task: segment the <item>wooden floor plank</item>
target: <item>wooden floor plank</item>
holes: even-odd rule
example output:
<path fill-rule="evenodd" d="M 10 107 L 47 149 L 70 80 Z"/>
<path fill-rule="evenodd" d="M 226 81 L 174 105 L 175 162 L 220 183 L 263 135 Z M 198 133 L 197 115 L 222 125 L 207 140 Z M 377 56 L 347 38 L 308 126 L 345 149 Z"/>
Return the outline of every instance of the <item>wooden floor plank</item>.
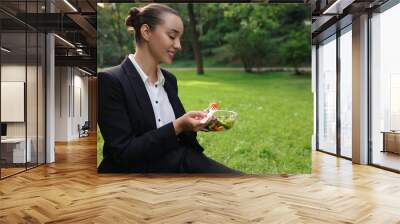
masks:
<path fill-rule="evenodd" d="M 341 159 L 319 152 L 313 152 L 313 173 L 301 175 L 278 175 L 227 177 L 205 175 L 201 176 L 186 175 L 172 176 L 130 174 L 96 174 L 96 138 L 92 136 L 71 142 L 56 144 L 56 163 L 45 165 L 0 181 L 0 223 L 213 223 L 400 223 L 400 175 L 373 167 L 352 164 L 350 161 Z"/>

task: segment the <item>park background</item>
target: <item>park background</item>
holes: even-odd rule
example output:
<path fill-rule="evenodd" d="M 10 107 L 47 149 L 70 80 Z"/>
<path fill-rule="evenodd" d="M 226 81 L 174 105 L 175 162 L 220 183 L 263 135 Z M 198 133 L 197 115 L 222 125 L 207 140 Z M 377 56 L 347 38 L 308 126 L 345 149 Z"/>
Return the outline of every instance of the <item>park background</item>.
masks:
<path fill-rule="evenodd" d="M 238 116 L 234 128 L 225 132 L 198 132 L 198 140 L 205 149 L 204 153 L 213 159 L 235 169 L 254 174 L 295 174 L 311 172 L 311 137 L 313 129 L 313 101 L 311 89 L 311 12 L 307 4 L 206 3 L 196 4 L 188 3 L 171 3 L 167 4 L 178 11 L 184 23 L 185 31 L 181 41 L 182 51 L 177 54 L 172 65 L 161 65 L 177 76 L 180 98 L 187 111 L 204 109 L 212 102 L 218 102 L 221 108 L 238 112 Z M 147 4 L 131 3 L 99 3 L 97 19 L 97 57 L 98 71 L 118 64 L 130 53 L 134 52 L 134 34 L 127 32 L 124 21 L 131 7 L 140 7 Z M 98 131 L 97 148 L 97 165 L 102 159 L 103 138 Z"/>

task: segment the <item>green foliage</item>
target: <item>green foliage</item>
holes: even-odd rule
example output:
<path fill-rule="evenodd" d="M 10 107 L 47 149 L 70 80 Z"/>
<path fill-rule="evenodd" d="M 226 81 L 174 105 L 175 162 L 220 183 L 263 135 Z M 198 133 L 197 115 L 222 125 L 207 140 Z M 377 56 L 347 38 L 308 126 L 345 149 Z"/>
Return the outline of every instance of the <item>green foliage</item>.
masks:
<path fill-rule="evenodd" d="M 97 60 L 99 67 L 109 66 L 119 64 L 122 60 L 125 55 L 132 51 L 134 43 L 133 34 L 128 32 L 125 26 L 125 19 L 128 14 L 129 5 L 123 4 L 117 4 L 113 3 L 111 4 L 105 4 L 105 7 L 98 10 L 97 29 Z"/>
<path fill-rule="evenodd" d="M 310 64 L 310 25 L 306 25 L 311 19 L 309 7 L 304 4 L 245 4 L 210 3 L 206 4 L 194 4 L 201 47 L 201 51 L 205 60 L 212 61 L 217 65 L 235 66 L 239 63 L 249 71 L 253 68 L 268 66 L 298 66 Z M 134 6 L 142 6 L 146 4 L 132 3 L 117 4 L 111 3 L 98 10 L 98 67 L 106 67 L 118 64 L 125 55 L 134 51 L 133 34 L 126 32 L 124 24 L 124 20 L 130 8 Z M 184 49 L 176 55 L 175 62 L 182 61 L 194 60 L 188 23 L 187 3 L 168 3 L 168 5 L 178 11 L 184 23 L 185 30 L 181 44 Z"/>
<path fill-rule="evenodd" d="M 295 68 L 295 74 L 299 74 L 300 73 L 297 69 L 303 62 L 304 64 L 304 60 L 311 60 L 310 58 L 311 56 L 309 52 L 311 51 L 310 44 L 310 39 L 309 34 L 305 34 L 307 33 L 293 31 L 293 32 L 290 33 L 291 38 L 290 38 L 284 43 L 280 49 L 282 54 L 285 59 L 285 62 Z"/>
<path fill-rule="evenodd" d="M 97 166 L 99 166 L 101 161 L 103 160 L 103 149 L 104 141 L 99 127 L 97 124 Z"/>
<path fill-rule="evenodd" d="M 311 51 L 306 46 L 298 44 L 299 40 L 294 35 L 290 35 L 293 31 L 301 35 L 309 33 L 309 28 L 306 27 L 304 22 L 307 16 L 304 10 L 307 7 L 299 5 L 280 5 L 274 6 L 266 5 L 238 4 L 236 5 L 222 5 L 226 9 L 225 14 L 226 19 L 230 21 L 226 23 L 232 26 L 236 31 L 227 33 L 224 38 L 231 49 L 235 56 L 241 60 L 246 71 L 251 71 L 252 68 L 256 68 L 280 64 L 288 61 L 287 55 L 281 53 L 280 46 L 287 44 L 289 42 L 297 44 L 298 47 L 292 50 L 304 52 L 307 54 L 301 54 L 296 58 L 299 63 L 307 62 L 307 58 Z M 288 14 L 299 14 L 303 16 L 296 18 L 296 22 L 292 21 L 288 21 Z M 303 13 L 293 13 L 298 12 L 299 8 L 303 9 Z M 296 54 L 299 52 L 293 52 Z"/>
<path fill-rule="evenodd" d="M 247 173 L 261 174 L 280 173 L 294 174 L 311 172 L 311 139 L 313 124 L 312 94 L 310 90 L 311 81 L 309 76 L 292 76 L 287 73 L 273 73 L 251 74 L 235 71 L 214 71 L 209 68 L 204 76 L 197 76 L 194 71 L 170 70 L 177 76 L 179 88 L 179 95 L 187 111 L 205 109 L 209 103 L 214 101 L 219 103 L 222 109 L 232 110 L 239 113 L 235 125 L 231 130 L 224 132 L 199 132 L 198 137 L 199 142 L 205 149 L 206 155 L 226 165 Z"/>

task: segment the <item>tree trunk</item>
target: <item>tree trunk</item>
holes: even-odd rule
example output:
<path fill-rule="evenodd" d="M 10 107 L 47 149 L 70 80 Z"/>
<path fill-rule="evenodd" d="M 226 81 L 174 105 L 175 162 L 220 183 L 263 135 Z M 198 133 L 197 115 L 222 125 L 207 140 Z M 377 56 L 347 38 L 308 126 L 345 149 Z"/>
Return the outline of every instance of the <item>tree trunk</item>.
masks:
<path fill-rule="evenodd" d="M 300 66 L 299 64 L 294 64 L 294 74 L 297 75 L 301 75 Z"/>
<path fill-rule="evenodd" d="M 240 60 L 242 61 L 245 72 L 250 73 L 252 73 L 252 69 L 251 62 L 250 64 L 248 60 L 246 60 L 246 58 L 244 56 L 240 55 Z"/>
<path fill-rule="evenodd" d="M 295 69 L 295 75 L 300 75 L 301 73 L 297 66 L 293 69 Z"/>
<path fill-rule="evenodd" d="M 199 36 L 196 29 L 196 20 L 192 3 L 188 3 L 188 11 L 190 23 L 190 28 L 192 35 L 192 46 L 196 62 L 197 72 L 198 75 L 204 74 L 204 70 L 203 65 L 201 53 L 200 51 L 201 47 L 199 41 Z"/>

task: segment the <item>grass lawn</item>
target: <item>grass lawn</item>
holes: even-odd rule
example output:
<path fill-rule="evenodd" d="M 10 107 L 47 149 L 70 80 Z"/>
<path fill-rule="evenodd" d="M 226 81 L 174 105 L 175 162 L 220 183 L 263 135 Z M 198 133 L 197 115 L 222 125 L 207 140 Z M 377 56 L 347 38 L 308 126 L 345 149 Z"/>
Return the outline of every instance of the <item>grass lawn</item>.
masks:
<path fill-rule="evenodd" d="M 179 88 L 179 96 L 185 107 L 186 111 L 205 109 L 209 103 L 214 101 L 219 103 L 221 108 L 239 112 L 235 125 L 231 130 L 224 132 L 199 132 L 198 137 L 199 142 L 205 149 L 205 154 L 214 159 L 230 167 L 249 173 L 259 174 L 282 173 L 294 174 L 311 172 L 311 138 L 313 126 L 313 107 L 310 76 L 296 76 L 283 72 L 273 72 L 258 74 L 250 74 L 238 71 L 217 71 L 207 70 L 204 76 L 195 75 L 195 71 L 181 71 L 170 69 L 177 77 Z M 98 139 L 98 147 L 102 146 L 102 139 Z M 98 161 L 102 156 L 98 154 Z"/>

